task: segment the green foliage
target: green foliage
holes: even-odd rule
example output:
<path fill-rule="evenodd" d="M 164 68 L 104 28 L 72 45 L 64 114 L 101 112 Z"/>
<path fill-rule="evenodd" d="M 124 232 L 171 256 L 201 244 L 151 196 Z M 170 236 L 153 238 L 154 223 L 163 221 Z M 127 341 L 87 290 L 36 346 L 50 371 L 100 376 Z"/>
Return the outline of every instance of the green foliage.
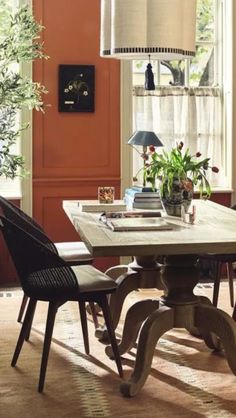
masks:
<path fill-rule="evenodd" d="M 149 153 L 143 156 L 145 163 L 144 167 L 140 170 L 144 170 L 144 177 L 146 181 L 151 183 L 152 187 L 155 188 L 156 183 L 156 179 L 160 179 L 160 185 L 161 195 L 163 192 L 163 186 L 165 185 L 169 194 L 170 194 L 172 189 L 174 180 L 186 181 L 191 178 L 193 184 L 198 186 L 201 197 L 209 198 L 211 194 L 211 188 L 206 176 L 206 172 L 210 168 L 214 173 L 219 171 L 217 167 L 210 167 L 209 162 L 210 158 L 200 159 L 201 155 L 199 152 L 193 156 L 189 153 L 189 148 L 183 153 L 183 143 L 181 142 L 175 146 L 177 147 L 171 149 L 169 153 L 165 151 L 158 153 L 155 151 L 155 147 L 151 146 L 149 148 Z"/>
<path fill-rule="evenodd" d="M 214 16 L 213 8 L 214 4 L 214 0 L 198 0 L 197 5 L 197 23 L 196 30 L 197 40 L 200 41 L 213 41 Z"/>
<path fill-rule="evenodd" d="M 28 127 L 28 124 L 23 125 L 18 121 L 19 117 L 19 113 L 23 108 L 40 110 L 43 111 L 43 105 L 42 96 L 46 91 L 45 87 L 39 83 L 21 75 L 21 64 L 25 62 L 30 62 L 38 58 L 47 58 L 43 51 L 43 46 L 39 38 L 39 34 L 43 28 L 40 24 L 36 22 L 32 13 L 28 6 L 23 6 L 13 11 L 6 0 L 0 0 L 0 174 L 13 179 L 16 175 L 24 175 L 24 157 L 13 154 L 11 150 L 11 145 L 15 144 L 20 136 L 22 131 Z"/>

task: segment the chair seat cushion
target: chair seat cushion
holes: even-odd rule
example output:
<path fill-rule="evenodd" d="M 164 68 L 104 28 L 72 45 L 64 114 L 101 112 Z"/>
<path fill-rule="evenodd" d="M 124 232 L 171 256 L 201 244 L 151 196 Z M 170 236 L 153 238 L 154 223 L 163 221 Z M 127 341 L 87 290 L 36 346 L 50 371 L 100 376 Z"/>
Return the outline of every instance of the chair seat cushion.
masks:
<path fill-rule="evenodd" d="M 115 281 L 105 274 L 94 267 L 90 265 L 84 265 L 78 266 L 71 267 L 77 277 L 79 286 L 80 292 L 89 292 L 100 291 L 111 290 L 116 289 L 117 286 Z"/>
<path fill-rule="evenodd" d="M 27 277 L 27 281 L 23 289 L 27 296 L 35 298 L 39 300 L 51 300 L 60 298 L 70 300 L 79 300 L 79 295 L 85 293 L 90 293 L 101 292 L 110 293 L 114 291 L 117 286 L 116 282 L 104 273 L 101 272 L 89 264 L 88 265 L 74 266 L 75 267 L 64 266 L 45 269 L 36 271 L 32 273 Z"/>
<path fill-rule="evenodd" d="M 65 261 L 68 262 L 72 262 L 88 260 L 92 260 L 92 257 L 84 242 L 62 242 L 58 243 L 55 243 L 59 256 Z"/>

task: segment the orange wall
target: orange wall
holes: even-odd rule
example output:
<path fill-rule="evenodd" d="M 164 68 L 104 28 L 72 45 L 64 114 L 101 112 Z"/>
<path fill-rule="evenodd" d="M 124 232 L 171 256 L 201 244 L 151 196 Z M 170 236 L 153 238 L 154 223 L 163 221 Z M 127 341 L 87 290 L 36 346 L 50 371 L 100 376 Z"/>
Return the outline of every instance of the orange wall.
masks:
<path fill-rule="evenodd" d="M 101 185 L 108 185 L 115 186 L 116 198 L 120 198 L 120 95 L 119 91 L 120 65 L 118 61 L 99 58 L 100 0 L 92 0 L 92 8 L 86 0 L 60 0 L 56 2 L 44 0 L 34 0 L 33 4 L 35 17 L 46 27 L 43 33 L 43 40 L 46 52 L 50 58 L 34 64 L 34 78 L 41 81 L 45 85 L 49 92 L 45 97 L 45 103 L 49 105 L 43 114 L 35 111 L 33 130 L 33 200 L 34 216 L 42 225 L 53 240 L 74 240 L 79 238 L 62 211 L 62 199 L 82 199 L 97 198 L 97 188 Z M 70 64 L 95 65 L 95 113 L 58 113 L 58 64 Z M 105 268 L 105 263 L 109 265 L 115 260 L 107 260 L 101 264 Z"/>

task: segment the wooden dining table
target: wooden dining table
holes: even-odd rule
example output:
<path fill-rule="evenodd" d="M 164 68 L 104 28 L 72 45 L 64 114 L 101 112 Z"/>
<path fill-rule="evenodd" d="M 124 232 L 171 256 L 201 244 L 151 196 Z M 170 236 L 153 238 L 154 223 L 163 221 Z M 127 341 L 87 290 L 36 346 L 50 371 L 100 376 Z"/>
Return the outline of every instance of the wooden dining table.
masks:
<path fill-rule="evenodd" d="M 99 219 L 99 214 L 85 213 L 79 210 L 78 201 L 64 200 L 63 205 L 64 210 L 78 232 L 80 237 L 86 244 L 93 257 L 126 256 L 131 256 L 133 260 L 128 266 L 115 266 L 106 272 L 117 281 L 117 290 L 110 300 L 110 305 L 114 327 L 118 324 L 123 304 L 126 297 L 131 291 L 141 288 L 154 288 L 163 289 L 163 296 L 159 299 L 146 299 L 135 303 L 127 312 L 121 340 L 119 344 L 119 350 L 121 355 L 130 350 L 137 340 L 137 351 L 134 369 L 129 379 L 122 382 L 120 388 L 123 395 L 128 397 L 136 395 L 143 386 L 150 372 L 154 351 L 159 338 L 166 332 L 174 328 L 184 328 L 202 338 L 207 346 L 212 350 L 224 350 L 225 356 L 232 371 L 236 376 L 236 323 L 227 313 L 213 306 L 211 302 L 207 297 L 194 295 L 194 289 L 200 279 L 199 274 L 198 262 L 199 255 L 208 253 L 221 254 L 236 253 L 236 212 L 230 209 L 210 201 L 195 200 L 196 218 L 193 224 L 183 222 L 180 218 L 163 215 L 165 220 L 171 228 L 166 230 L 113 231 Z M 107 337 L 105 328 L 95 331 L 100 340 Z M 113 354 L 109 344 L 106 348 L 107 355 L 112 358 Z"/>

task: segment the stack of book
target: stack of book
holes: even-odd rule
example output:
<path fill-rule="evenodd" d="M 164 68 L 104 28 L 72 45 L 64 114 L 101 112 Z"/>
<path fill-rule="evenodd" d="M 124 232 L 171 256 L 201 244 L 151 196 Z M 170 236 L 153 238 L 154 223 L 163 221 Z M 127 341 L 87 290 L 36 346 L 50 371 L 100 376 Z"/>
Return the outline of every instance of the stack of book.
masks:
<path fill-rule="evenodd" d="M 128 188 L 125 191 L 125 195 L 124 200 L 127 206 L 128 211 L 129 210 L 134 209 L 163 209 L 162 204 L 160 197 L 159 191 L 158 190 L 154 191 L 153 192 L 151 188 L 149 189 L 145 188 L 143 192 L 143 188 L 136 186 L 132 186 L 134 187 Z"/>

